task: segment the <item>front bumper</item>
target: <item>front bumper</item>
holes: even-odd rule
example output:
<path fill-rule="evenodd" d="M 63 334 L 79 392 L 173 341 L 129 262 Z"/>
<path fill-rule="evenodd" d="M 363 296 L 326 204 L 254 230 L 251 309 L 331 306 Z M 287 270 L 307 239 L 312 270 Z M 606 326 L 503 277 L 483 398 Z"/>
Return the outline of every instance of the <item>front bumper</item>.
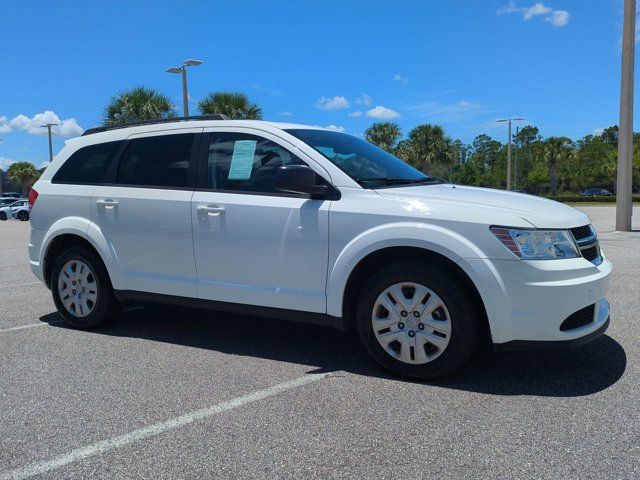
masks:
<path fill-rule="evenodd" d="M 610 323 L 610 307 L 608 301 L 604 298 L 596 305 L 594 319 L 592 323 L 574 330 L 583 330 L 587 332 L 582 336 L 571 339 L 548 341 L 522 340 L 514 340 L 503 343 L 494 344 L 494 349 L 496 352 L 509 351 L 516 351 L 532 349 L 567 348 L 582 346 L 595 340 L 605 333 Z"/>
<path fill-rule="evenodd" d="M 600 265 L 596 265 L 582 258 L 562 260 L 540 261 L 465 259 L 466 269 L 471 275 L 483 299 L 494 345 L 501 350 L 502 346 L 567 345 L 575 344 L 585 338 L 594 339 L 597 332 L 603 333 L 610 314 L 610 307 L 605 297 L 608 293 L 612 268 L 611 263 L 605 257 Z M 594 306 L 593 321 L 571 330 L 560 330 L 566 318 L 588 306 Z"/>

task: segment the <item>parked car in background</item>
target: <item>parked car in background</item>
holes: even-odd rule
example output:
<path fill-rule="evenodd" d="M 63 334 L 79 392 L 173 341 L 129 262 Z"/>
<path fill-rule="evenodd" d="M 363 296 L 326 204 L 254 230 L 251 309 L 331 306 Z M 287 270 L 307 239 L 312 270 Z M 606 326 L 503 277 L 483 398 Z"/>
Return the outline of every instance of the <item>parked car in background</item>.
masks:
<path fill-rule="evenodd" d="M 613 195 L 610 191 L 602 188 L 589 188 L 581 193 L 580 196 L 584 197 L 605 196 L 609 196 Z"/>
<path fill-rule="evenodd" d="M 1 198 L 0 196 L 0 207 L 2 207 L 7 206 L 17 201 L 15 197 L 6 197 L 2 196 Z"/>
<path fill-rule="evenodd" d="M 17 192 L 5 192 L 1 195 L 4 197 L 8 197 L 16 199 L 20 199 L 22 197 L 21 193 Z"/>
<path fill-rule="evenodd" d="M 442 183 L 364 140 L 338 132 L 303 125 L 208 118 L 199 120 L 178 119 L 135 126 L 98 127 L 68 141 L 28 194 L 31 207 L 30 265 L 35 275 L 51 290 L 57 310 L 66 322 L 78 328 L 93 328 L 115 316 L 123 302 L 144 301 L 197 306 L 334 326 L 358 337 L 375 360 L 395 374 L 424 379 L 451 373 L 469 360 L 480 341 L 491 341 L 498 350 L 579 345 L 598 338 L 608 327 L 610 308 L 606 298 L 612 266 L 602 252 L 588 215 L 570 206 L 531 195 Z"/>
<path fill-rule="evenodd" d="M 21 199 L 1 208 L 0 209 L 0 220 L 3 221 L 7 220 L 9 218 L 15 218 L 22 221 L 28 221 L 30 217 L 29 212 L 29 204 L 27 199 Z"/>

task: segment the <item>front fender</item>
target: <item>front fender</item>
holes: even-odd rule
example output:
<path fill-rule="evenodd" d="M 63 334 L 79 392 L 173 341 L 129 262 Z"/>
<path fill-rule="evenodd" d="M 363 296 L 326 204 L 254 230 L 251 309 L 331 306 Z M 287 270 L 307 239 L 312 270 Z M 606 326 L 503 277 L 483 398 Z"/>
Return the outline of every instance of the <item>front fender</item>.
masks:
<path fill-rule="evenodd" d="M 358 263 L 368 255 L 376 251 L 390 247 L 416 247 L 435 252 L 457 263 L 463 258 L 481 258 L 485 256 L 481 249 L 464 237 L 451 230 L 439 226 L 415 222 L 398 222 L 374 227 L 359 234 L 344 246 L 330 266 L 327 284 L 327 313 L 332 316 L 343 317 L 343 297 L 347 282 L 351 273 Z"/>

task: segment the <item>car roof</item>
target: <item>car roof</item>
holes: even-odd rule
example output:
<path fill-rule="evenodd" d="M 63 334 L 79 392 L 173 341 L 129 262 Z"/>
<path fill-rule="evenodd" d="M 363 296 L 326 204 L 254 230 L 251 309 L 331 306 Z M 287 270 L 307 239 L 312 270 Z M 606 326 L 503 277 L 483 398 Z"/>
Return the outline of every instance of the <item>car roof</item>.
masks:
<path fill-rule="evenodd" d="M 183 117 L 185 118 L 165 119 L 155 121 L 90 128 L 83 135 L 66 141 L 64 145 L 72 145 L 77 144 L 86 145 L 124 139 L 134 134 L 141 134 L 162 131 L 196 128 L 221 127 L 246 127 L 261 128 L 268 127 L 281 130 L 292 129 L 305 129 L 333 131 L 325 127 L 283 122 L 256 120 L 241 120 L 211 119 L 204 117 Z"/>

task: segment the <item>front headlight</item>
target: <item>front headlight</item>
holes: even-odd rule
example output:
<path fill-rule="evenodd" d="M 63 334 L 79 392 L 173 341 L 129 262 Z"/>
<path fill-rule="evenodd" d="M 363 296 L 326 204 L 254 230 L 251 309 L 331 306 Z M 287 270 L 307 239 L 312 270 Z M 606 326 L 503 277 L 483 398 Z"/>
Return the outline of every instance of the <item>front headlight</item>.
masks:
<path fill-rule="evenodd" d="M 519 258 L 526 260 L 542 260 L 575 258 L 580 257 L 580 253 L 571 233 L 567 230 L 527 230 L 504 227 L 491 227 L 491 231 L 501 243 Z"/>

